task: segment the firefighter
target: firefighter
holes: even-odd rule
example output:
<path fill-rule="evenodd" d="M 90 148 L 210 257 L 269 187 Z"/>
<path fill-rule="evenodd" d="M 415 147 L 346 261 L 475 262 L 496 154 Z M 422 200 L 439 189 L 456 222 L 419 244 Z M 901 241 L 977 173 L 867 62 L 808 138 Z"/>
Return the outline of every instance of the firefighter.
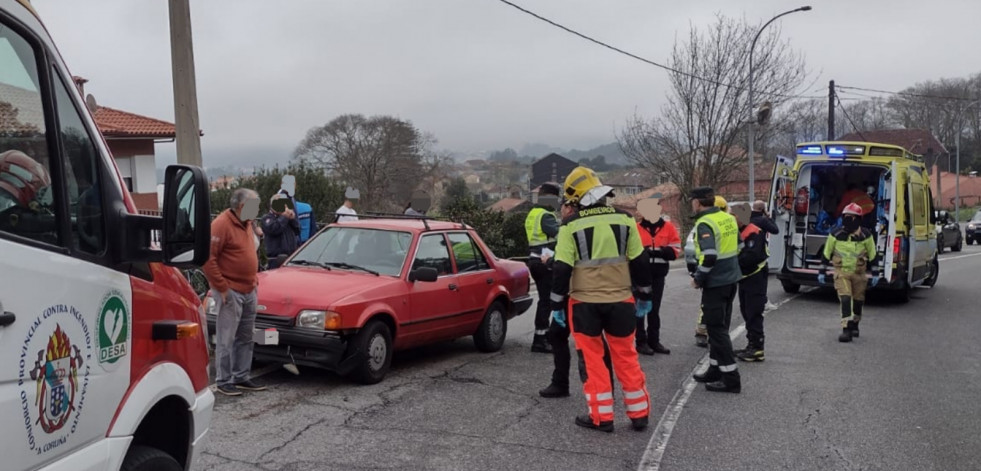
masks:
<path fill-rule="evenodd" d="M 734 353 L 739 360 L 751 362 L 764 360 L 764 332 L 763 328 L 768 279 L 767 263 L 769 255 L 765 233 L 762 228 L 751 222 L 751 212 L 747 203 L 731 206 L 731 213 L 735 216 L 740 232 L 742 243 L 738 257 L 738 261 L 742 277 L 738 284 L 738 295 L 741 313 L 746 325 L 747 337 L 747 347 Z"/>
<path fill-rule="evenodd" d="M 662 207 L 658 204 L 659 195 L 639 202 L 636 217 L 641 240 L 648 254 L 652 279 L 652 310 L 646 317 L 648 325 L 645 329 L 645 317 L 637 319 L 636 344 L 637 352 L 646 355 L 663 354 L 670 354 L 670 350 L 659 342 L 660 320 L 659 312 L 670 262 L 681 255 L 681 240 L 677 228 L 661 214 Z M 641 208 L 642 204 L 651 208 Z"/>
<path fill-rule="evenodd" d="M 651 286 L 650 273 L 635 222 L 631 216 L 606 205 L 606 198 L 612 195 L 612 188 L 602 184 L 593 170 L 577 166 L 565 180 L 565 198 L 579 210 L 566 220 L 557 242 L 551 299 L 553 319 L 561 323 L 568 323 L 575 340 L 589 413 L 575 417 L 575 423 L 583 427 L 608 432 L 613 432 L 613 389 L 609 370 L 604 361 L 604 337 L 608 345 L 615 373 L 622 386 L 627 414 L 635 431 L 645 430 L 648 424 L 650 401 L 634 342 L 636 317 L 644 317 L 651 309 Z M 639 299 L 635 301 L 631 286 L 636 290 Z"/>
<path fill-rule="evenodd" d="M 550 312 L 548 297 L 551 291 L 552 265 L 551 258 L 555 248 L 555 241 L 560 227 L 554 213 L 558 204 L 560 188 L 556 183 L 546 182 L 540 186 L 538 204 L 528 214 L 525 221 L 525 228 L 530 252 L 527 264 L 532 278 L 536 285 L 539 298 L 535 318 L 535 332 L 531 348 L 531 352 L 552 353 L 553 349 L 547 339 Z"/>
<path fill-rule="evenodd" d="M 696 345 L 703 348 L 708 348 L 708 335 L 706 327 L 702 320 L 702 311 L 700 310 L 698 315 L 695 333 Z M 714 198 L 714 206 L 723 212 L 728 212 L 729 210 L 727 201 L 720 195 L 716 195 Z M 694 271 L 691 271 L 690 275 L 694 275 Z M 694 242 L 697 246 L 697 241 Z"/>
<path fill-rule="evenodd" d="M 741 381 L 729 334 L 733 301 L 741 274 L 738 262 L 739 232 L 735 218 L 715 205 L 714 190 L 710 187 L 700 187 L 692 190 L 691 205 L 696 218 L 695 249 L 698 266 L 692 280 L 692 286 L 702 290 L 701 301 L 701 317 L 708 334 L 710 366 L 704 373 L 692 375 L 695 381 L 705 383 L 707 391 L 739 393 L 741 389 Z"/>
<path fill-rule="evenodd" d="M 879 280 L 879 275 L 875 267 L 877 253 L 874 234 L 868 229 L 861 226 L 863 210 L 859 204 L 851 203 L 842 210 L 842 227 L 829 234 L 822 255 L 824 263 L 819 272 L 818 281 L 822 284 L 826 284 L 826 269 L 828 262 L 834 266 L 833 280 L 840 302 L 842 332 L 838 338 L 839 342 L 849 342 L 854 338 L 859 336 L 859 323 L 861 319 L 866 289 L 866 269 L 871 266 L 871 285 L 875 286 Z"/>
<path fill-rule="evenodd" d="M 551 321 L 547 336 L 552 348 L 554 367 L 550 384 L 544 389 L 539 390 L 539 395 L 544 398 L 560 398 L 569 396 L 569 378 L 571 363 L 571 358 L 569 346 L 570 331 L 567 323 L 562 318 Z M 576 213 L 575 204 L 563 203 L 560 209 L 562 224 L 559 231 L 560 235 L 564 229 L 567 220 Z M 608 346 L 604 340 L 604 362 L 610 371 L 611 385 L 613 382 L 613 368 Z M 581 376 L 585 365 L 579 364 Z"/>

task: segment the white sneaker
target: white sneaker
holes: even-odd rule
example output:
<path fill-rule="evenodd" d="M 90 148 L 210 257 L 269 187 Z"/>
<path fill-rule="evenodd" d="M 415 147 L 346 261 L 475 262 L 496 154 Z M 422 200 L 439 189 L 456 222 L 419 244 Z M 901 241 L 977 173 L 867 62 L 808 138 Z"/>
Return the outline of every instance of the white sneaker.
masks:
<path fill-rule="evenodd" d="M 765 304 L 764 311 L 764 312 L 768 312 L 777 309 L 778 306 L 772 303 L 768 302 Z"/>

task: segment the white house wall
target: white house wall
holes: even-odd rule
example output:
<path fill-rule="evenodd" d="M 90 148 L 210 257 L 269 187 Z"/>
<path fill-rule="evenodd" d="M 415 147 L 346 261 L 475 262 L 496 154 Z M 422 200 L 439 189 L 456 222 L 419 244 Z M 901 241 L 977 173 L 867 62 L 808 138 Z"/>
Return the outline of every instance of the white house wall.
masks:
<path fill-rule="evenodd" d="M 139 155 L 132 158 L 133 193 L 156 193 L 157 179 L 156 175 L 155 160 L 153 155 Z"/>

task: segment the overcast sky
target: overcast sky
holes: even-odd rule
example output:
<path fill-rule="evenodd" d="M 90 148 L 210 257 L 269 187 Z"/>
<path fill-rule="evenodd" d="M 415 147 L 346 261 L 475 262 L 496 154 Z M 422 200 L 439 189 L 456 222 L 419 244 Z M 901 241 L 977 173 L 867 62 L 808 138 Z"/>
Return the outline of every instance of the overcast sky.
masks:
<path fill-rule="evenodd" d="M 473 153 L 540 142 L 563 148 L 586 148 L 614 141 L 616 131 L 630 114 L 655 114 L 663 102 L 668 81 L 666 72 L 587 42 L 541 22 L 495 0 L 191 0 L 191 8 L 204 165 L 227 165 L 236 156 L 247 163 L 284 161 L 307 130 L 344 113 L 383 114 L 401 117 L 436 135 L 441 148 Z M 805 55 L 815 83 L 814 94 L 825 94 L 830 78 L 839 84 L 897 91 L 918 81 L 981 73 L 978 48 L 981 43 L 981 0 L 811 0 L 812 10 L 778 19 L 784 37 Z M 73 74 L 89 79 L 86 89 L 101 104 L 173 122 L 167 2 L 162 0 L 32 0 Z M 520 5 L 580 31 L 657 62 L 665 63 L 675 38 L 686 35 L 690 25 L 709 25 L 717 13 L 763 22 L 775 14 L 807 3 L 782 0 L 513 0 Z M 174 144 L 163 144 L 157 148 L 162 164 L 173 158 Z"/>

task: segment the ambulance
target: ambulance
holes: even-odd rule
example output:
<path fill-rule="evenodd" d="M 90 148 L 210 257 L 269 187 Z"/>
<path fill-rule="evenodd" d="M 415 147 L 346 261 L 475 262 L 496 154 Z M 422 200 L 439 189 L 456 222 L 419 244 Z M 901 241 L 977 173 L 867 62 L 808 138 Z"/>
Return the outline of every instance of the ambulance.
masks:
<path fill-rule="evenodd" d="M 771 239 L 771 247 L 778 246 L 770 263 L 780 267 L 777 276 L 786 292 L 797 293 L 801 285 L 821 286 L 817 279 L 822 263 L 822 253 L 829 234 L 840 226 L 841 209 L 853 201 L 864 208 L 862 225 L 876 235 L 878 261 L 874 268 L 882 277 L 872 289 L 890 290 L 896 299 L 907 302 L 914 287 L 933 286 L 938 280 L 939 268 L 933 205 L 928 172 L 921 157 L 897 146 L 870 142 L 811 142 L 797 145 L 795 157 L 778 157 L 774 169 L 770 206 L 781 233 Z"/>
<path fill-rule="evenodd" d="M 200 266 L 208 257 L 210 233 L 208 186 L 201 168 L 177 165 L 167 168 L 162 217 L 140 215 L 91 116 L 53 42 L 27 0 L 0 0 L 0 422 L 4 428 L 0 444 L 0 470 L 183 470 L 192 468 L 208 434 L 214 399 L 208 387 L 208 352 L 205 342 L 201 302 L 176 267 Z"/>

